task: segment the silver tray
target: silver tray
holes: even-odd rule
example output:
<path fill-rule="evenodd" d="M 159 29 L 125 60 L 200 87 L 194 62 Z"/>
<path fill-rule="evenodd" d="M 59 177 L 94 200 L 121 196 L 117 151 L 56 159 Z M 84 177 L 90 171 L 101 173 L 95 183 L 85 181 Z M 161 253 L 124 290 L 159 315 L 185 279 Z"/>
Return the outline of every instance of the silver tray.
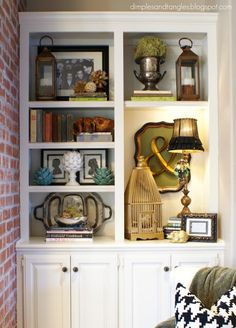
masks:
<path fill-rule="evenodd" d="M 67 227 L 78 226 L 85 226 L 87 223 L 87 218 L 83 216 L 79 217 L 72 218 L 74 217 L 67 218 L 63 217 L 56 217 L 55 220 L 59 226 Z"/>
<path fill-rule="evenodd" d="M 61 217 L 64 210 L 69 206 L 74 206 L 81 215 L 87 217 L 87 221 L 88 225 L 92 228 L 94 232 L 97 232 L 105 221 L 111 218 L 112 214 L 112 210 L 110 206 L 104 204 L 102 199 L 100 195 L 96 193 L 71 193 L 67 194 L 57 193 L 50 193 L 45 199 L 43 203 L 37 206 L 33 210 L 33 215 L 35 219 L 42 221 L 46 229 L 47 229 L 53 226 L 57 226 L 56 218 Z"/>

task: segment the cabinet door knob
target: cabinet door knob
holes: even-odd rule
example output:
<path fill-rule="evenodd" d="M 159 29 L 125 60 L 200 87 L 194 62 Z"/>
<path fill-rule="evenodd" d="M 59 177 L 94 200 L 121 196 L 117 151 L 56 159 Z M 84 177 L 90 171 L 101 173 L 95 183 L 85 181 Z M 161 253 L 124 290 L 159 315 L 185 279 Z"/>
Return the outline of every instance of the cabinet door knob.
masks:
<path fill-rule="evenodd" d="M 62 271 L 65 272 L 69 271 L 68 270 L 67 267 L 62 267 Z"/>
<path fill-rule="evenodd" d="M 165 272 L 167 272 L 171 269 L 167 266 L 165 266 L 164 269 Z"/>
<path fill-rule="evenodd" d="M 78 272 L 78 267 L 73 267 L 73 271 L 75 272 Z"/>

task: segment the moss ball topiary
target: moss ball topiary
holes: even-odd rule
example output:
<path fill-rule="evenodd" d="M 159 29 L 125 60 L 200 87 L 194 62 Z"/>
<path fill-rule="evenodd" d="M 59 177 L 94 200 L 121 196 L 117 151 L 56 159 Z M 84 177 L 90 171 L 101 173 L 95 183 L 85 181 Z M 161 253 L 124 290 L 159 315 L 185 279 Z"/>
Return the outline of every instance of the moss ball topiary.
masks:
<path fill-rule="evenodd" d="M 137 44 L 135 48 L 134 54 L 134 58 L 137 64 L 138 62 L 139 64 L 139 60 L 144 57 L 158 57 L 162 59 L 164 61 L 166 54 L 166 45 L 162 40 L 157 37 L 153 36 L 145 36 L 140 39 Z"/>

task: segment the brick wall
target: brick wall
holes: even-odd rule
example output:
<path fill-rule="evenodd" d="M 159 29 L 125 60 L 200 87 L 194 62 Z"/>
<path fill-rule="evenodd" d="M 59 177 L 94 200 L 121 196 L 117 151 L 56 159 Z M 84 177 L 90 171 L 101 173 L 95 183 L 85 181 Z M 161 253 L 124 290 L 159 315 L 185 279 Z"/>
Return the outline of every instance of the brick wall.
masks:
<path fill-rule="evenodd" d="M 15 244 L 20 235 L 19 226 L 19 111 L 19 100 L 19 34 L 18 11 L 23 11 L 25 8 L 25 0 L 0 0 L 0 328 L 11 328 L 16 327 L 16 263 Z"/>

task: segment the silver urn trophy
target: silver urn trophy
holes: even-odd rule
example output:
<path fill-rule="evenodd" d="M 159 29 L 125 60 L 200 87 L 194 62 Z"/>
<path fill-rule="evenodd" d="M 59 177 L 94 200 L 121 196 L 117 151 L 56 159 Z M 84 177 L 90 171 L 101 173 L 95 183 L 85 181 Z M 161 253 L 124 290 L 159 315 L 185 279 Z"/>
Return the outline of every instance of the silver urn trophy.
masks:
<path fill-rule="evenodd" d="M 166 73 L 166 71 L 165 70 L 163 74 L 160 73 L 160 64 L 164 62 L 162 58 L 153 56 L 146 56 L 148 57 L 143 57 L 137 61 L 136 61 L 140 66 L 140 71 L 139 75 L 135 69 L 134 73 L 137 79 L 145 86 L 143 90 L 158 90 L 157 86 L 155 85 L 162 80 Z"/>

